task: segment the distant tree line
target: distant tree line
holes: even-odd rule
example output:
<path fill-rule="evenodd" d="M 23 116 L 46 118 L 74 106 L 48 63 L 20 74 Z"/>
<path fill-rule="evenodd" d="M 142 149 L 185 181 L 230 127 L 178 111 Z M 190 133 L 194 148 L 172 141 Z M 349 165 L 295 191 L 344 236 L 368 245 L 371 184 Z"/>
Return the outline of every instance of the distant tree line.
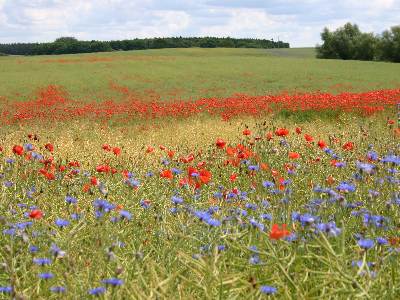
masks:
<path fill-rule="evenodd" d="M 192 47 L 213 48 L 289 48 L 289 43 L 264 39 L 246 39 L 205 37 L 183 37 L 134 39 L 128 40 L 104 41 L 80 41 L 73 37 L 61 37 L 50 43 L 18 43 L 0 44 L 0 53 L 11 55 L 39 55 L 62 54 L 87 53 L 97 52 L 120 51 L 152 49 L 171 48 L 188 48 Z"/>
<path fill-rule="evenodd" d="M 385 61 L 400 62 L 400 26 L 395 26 L 379 35 L 375 35 L 372 33 L 363 33 L 356 24 L 348 23 L 332 32 L 325 28 L 321 34 L 323 45 L 317 45 L 317 57 L 321 58 L 353 60 L 370 60 Z"/>

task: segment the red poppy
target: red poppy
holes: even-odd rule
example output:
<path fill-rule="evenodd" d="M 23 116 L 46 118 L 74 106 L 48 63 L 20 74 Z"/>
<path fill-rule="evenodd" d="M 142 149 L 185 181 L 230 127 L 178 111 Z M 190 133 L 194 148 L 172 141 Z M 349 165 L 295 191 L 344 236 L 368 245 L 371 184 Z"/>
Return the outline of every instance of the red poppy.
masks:
<path fill-rule="evenodd" d="M 111 151 L 111 146 L 107 144 L 103 144 L 102 149 L 106 151 Z"/>
<path fill-rule="evenodd" d="M 295 130 L 297 134 L 301 134 L 302 133 L 302 129 L 300 127 L 296 127 L 296 129 Z"/>
<path fill-rule="evenodd" d="M 396 122 L 394 120 L 390 119 L 387 121 L 388 126 L 389 125 L 392 125 Z"/>
<path fill-rule="evenodd" d="M 1 145 L 0 147 L 0 152 L 4 151 L 3 150 L 3 147 Z"/>
<path fill-rule="evenodd" d="M 146 150 L 146 153 L 152 153 L 154 150 L 155 149 L 151 146 L 148 146 Z"/>
<path fill-rule="evenodd" d="M 232 173 L 230 176 L 230 181 L 232 182 L 236 181 L 238 175 L 236 173 Z"/>
<path fill-rule="evenodd" d="M 243 130 L 243 135 L 247 136 L 251 135 L 251 131 L 250 130 L 246 128 L 247 129 Z"/>
<path fill-rule="evenodd" d="M 110 166 L 106 165 L 100 165 L 96 167 L 96 171 L 100 173 L 106 173 L 110 172 L 111 169 Z"/>
<path fill-rule="evenodd" d="M 266 132 L 266 137 L 268 141 L 272 140 L 273 138 L 273 133 L 272 132 L 268 132 L 267 134 Z"/>
<path fill-rule="evenodd" d="M 168 169 L 169 170 L 164 170 L 160 173 L 160 177 L 168 179 L 173 179 L 173 175 L 172 171 Z"/>
<path fill-rule="evenodd" d="M 66 170 L 66 166 L 62 165 L 58 168 L 60 169 L 58 170 L 62 172 Z"/>
<path fill-rule="evenodd" d="M 289 133 L 288 129 L 284 128 L 280 128 L 276 130 L 275 133 L 278 136 L 287 136 Z"/>
<path fill-rule="evenodd" d="M 12 150 L 14 154 L 21 156 L 23 154 L 24 150 L 22 146 L 18 145 L 14 145 Z"/>
<path fill-rule="evenodd" d="M 314 140 L 312 136 L 308 134 L 305 134 L 304 137 L 307 142 L 312 142 Z"/>
<path fill-rule="evenodd" d="M 282 224 L 281 227 L 277 224 L 273 224 L 271 230 L 270 235 L 269 233 L 269 238 L 273 240 L 278 240 L 285 237 L 290 235 L 290 231 L 286 230 L 287 226 L 286 224 Z"/>
<path fill-rule="evenodd" d="M 98 185 L 98 179 L 97 178 L 93 176 L 94 177 L 91 177 L 90 181 L 91 185 L 95 185 L 94 186 Z"/>
<path fill-rule="evenodd" d="M 32 210 L 29 214 L 29 217 L 32 219 L 41 219 L 43 217 L 43 213 L 42 211 L 38 209 L 36 209 Z"/>
<path fill-rule="evenodd" d="M 207 184 L 211 179 L 212 175 L 208 170 L 202 169 L 199 174 L 200 176 L 199 175 L 200 180 L 203 184 Z"/>
<path fill-rule="evenodd" d="M 54 151 L 54 147 L 51 143 L 47 143 L 45 146 L 45 150 L 46 148 L 49 152 L 53 152 Z"/>
<path fill-rule="evenodd" d="M 218 138 L 216 141 L 216 146 L 221 149 L 223 149 L 225 147 L 226 143 L 223 139 Z"/>
<path fill-rule="evenodd" d="M 114 155 L 118 156 L 119 155 L 121 154 L 121 149 L 118 147 L 114 147 L 113 150 Z"/>
<path fill-rule="evenodd" d="M 319 140 L 318 143 L 318 147 L 322 149 L 326 148 L 327 144 L 322 140 Z"/>
<path fill-rule="evenodd" d="M 175 153 L 175 151 L 171 150 L 170 149 L 167 153 L 169 158 L 172 159 L 174 157 Z"/>
<path fill-rule="evenodd" d="M 351 142 L 346 142 L 342 147 L 344 150 L 349 151 L 353 150 L 354 148 L 354 144 Z"/>
<path fill-rule="evenodd" d="M 162 145 L 159 145 L 160 150 L 166 150 L 166 147 Z"/>
<path fill-rule="evenodd" d="M 300 158 L 300 154 L 296 152 L 289 152 L 289 155 L 288 155 L 290 159 L 296 159 Z"/>

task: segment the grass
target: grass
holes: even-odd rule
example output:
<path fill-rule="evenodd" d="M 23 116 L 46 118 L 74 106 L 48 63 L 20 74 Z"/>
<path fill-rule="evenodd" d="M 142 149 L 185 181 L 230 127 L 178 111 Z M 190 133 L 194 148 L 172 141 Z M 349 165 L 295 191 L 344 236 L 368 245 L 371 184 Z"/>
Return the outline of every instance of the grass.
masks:
<path fill-rule="evenodd" d="M 0 57 L 0 96 L 13 101 L 23 99 L 30 96 L 37 90 L 51 84 L 61 85 L 76 99 L 89 100 L 120 99 L 122 94 L 110 88 L 111 83 L 129 88 L 131 92 L 143 98 L 158 97 L 165 100 L 180 98 L 184 99 L 216 96 L 223 97 L 238 93 L 246 93 L 252 95 L 272 94 L 281 92 L 312 91 L 320 90 L 335 93 L 346 91 L 355 92 L 400 87 L 400 65 L 391 63 L 310 59 L 308 54 L 313 50 L 307 49 L 277 49 L 273 50 L 255 49 L 163 49 L 154 50 L 75 55 L 26 57 L 16 56 Z"/>

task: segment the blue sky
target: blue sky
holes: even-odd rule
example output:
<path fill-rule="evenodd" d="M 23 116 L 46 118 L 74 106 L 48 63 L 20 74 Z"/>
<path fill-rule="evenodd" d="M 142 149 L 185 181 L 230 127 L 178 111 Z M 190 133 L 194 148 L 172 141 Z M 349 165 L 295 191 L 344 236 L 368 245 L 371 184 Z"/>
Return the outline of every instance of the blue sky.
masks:
<path fill-rule="evenodd" d="M 320 33 L 323 27 L 334 29 L 348 21 L 359 24 L 362 31 L 379 33 L 391 26 L 400 25 L 400 0 L 308 0 L 302 1 L 290 0 L 272 1 L 264 0 L 110 0 L 0 0 L 0 42 L 16 42 L 51 41 L 61 36 L 74 36 L 80 39 L 88 40 L 97 39 L 102 40 L 174 36 L 218 36 L 272 38 L 290 42 L 292 47 L 313 46 L 320 41 Z"/>

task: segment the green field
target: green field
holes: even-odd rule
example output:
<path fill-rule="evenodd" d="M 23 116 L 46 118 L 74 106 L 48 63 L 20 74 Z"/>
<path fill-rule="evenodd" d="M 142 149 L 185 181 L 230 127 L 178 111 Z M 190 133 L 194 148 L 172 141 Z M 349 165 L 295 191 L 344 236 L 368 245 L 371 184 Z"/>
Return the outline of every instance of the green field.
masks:
<path fill-rule="evenodd" d="M 238 114 L 227 120 L 206 111 L 196 114 L 141 118 L 136 115 L 117 115 L 113 118 L 76 113 L 75 118 L 58 120 L 52 118 L 52 112 L 67 114 L 72 104 L 83 110 L 94 103 L 69 102 L 51 93 L 34 101 L 35 93 L 50 85 L 60 85 L 74 99 L 100 102 L 99 107 L 112 103 L 111 109 L 118 110 L 117 102 L 125 103 L 123 108 L 144 103 L 124 101 L 132 97 L 145 101 L 229 96 L 238 93 L 253 95 L 325 91 L 335 94 L 400 88 L 400 64 L 373 62 L 326 60 L 314 59 L 312 48 L 297 49 L 171 49 L 75 55 L 24 57 L 0 57 L 0 98 L 6 108 L 0 114 L 13 119 L 11 107 L 26 110 L 40 109 L 33 118 L 0 125 L 0 299 L 271 299 L 400 299 L 400 236 L 399 232 L 400 204 L 400 160 L 398 112 L 393 101 L 374 114 L 364 114 L 350 110 L 334 110 L 338 102 L 317 110 L 262 110 L 261 114 Z M 336 98 L 352 105 L 377 97 L 377 92 L 361 97 L 340 95 Z M 229 102 L 237 112 L 244 108 L 236 102 Z"/>
<path fill-rule="evenodd" d="M 0 57 L 0 96 L 12 100 L 22 99 L 29 96 L 37 90 L 51 84 L 62 85 L 75 99 L 90 100 L 119 99 L 121 94 L 110 88 L 111 83 L 129 88 L 130 92 L 144 99 L 151 97 L 159 97 L 163 99 L 184 99 L 219 96 L 224 97 L 237 93 L 245 93 L 251 95 L 273 94 L 282 92 L 323 91 L 335 93 L 346 91 L 355 92 L 400 87 L 400 64 L 373 62 L 329 60 L 313 59 L 313 48 L 293 49 L 170 49 L 74 55 L 23 57 L 18 56 Z"/>

